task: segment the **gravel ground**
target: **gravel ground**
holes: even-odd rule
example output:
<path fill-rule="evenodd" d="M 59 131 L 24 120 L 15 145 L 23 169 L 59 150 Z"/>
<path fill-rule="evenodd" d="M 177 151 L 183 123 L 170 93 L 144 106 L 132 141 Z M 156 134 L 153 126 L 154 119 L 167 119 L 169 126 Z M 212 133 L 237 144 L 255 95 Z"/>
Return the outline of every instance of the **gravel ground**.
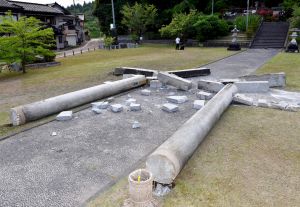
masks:
<path fill-rule="evenodd" d="M 17 206 L 80 206 L 89 198 L 99 191 L 107 187 L 118 178 L 124 175 L 144 157 L 150 153 L 170 136 L 190 117 L 197 111 L 192 108 L 192 102 L 196 99 L 195 90 L 188 92 L 181 92 L 171 88 L 159 90 L 152 90 L 152 96 L 141 96 L 140 91 L 144 88 L 141 88 L 117 98 L 112 102 L 124 104 L 129 97 L 136 99 L 142 106 L 142 111 L 132 112 L 126 106 L 123 112 L 115 113 L 105 110 L 99 115 L 93 113 L 90 108 L 74 114 L 73 120 L 64 122 L 53 121 L 47 124 L 22 133 L 0 142 L 0 199 L 2 207 Z M 175 113 L 164 112 L 161 108 L 162 104 L 167 103 L 166 98 L 170 93 L 189 96 L 189 101 L 179 105 L 179 111 Z M 133 121 L 139 121 L 142 125 L 140 129 L 132 129 Z M 51 136 L 52 132 L 56 132 L 58 136 Z"/>

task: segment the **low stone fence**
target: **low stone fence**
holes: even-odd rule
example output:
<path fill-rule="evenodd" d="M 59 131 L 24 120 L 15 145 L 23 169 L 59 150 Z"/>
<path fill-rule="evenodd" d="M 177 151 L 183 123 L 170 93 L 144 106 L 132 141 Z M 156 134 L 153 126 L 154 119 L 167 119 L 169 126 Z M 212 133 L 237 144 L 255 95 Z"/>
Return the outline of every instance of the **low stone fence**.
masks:
<path fill-rule="evenodd" d="M 59 62 L 54 61 L 56 62 L 52 62 L 38 63 L 30 64 L 26 65 L 27 68 L 34 69 L 40 68 L 51 67 L 58 66 L 62 64 Z"/>

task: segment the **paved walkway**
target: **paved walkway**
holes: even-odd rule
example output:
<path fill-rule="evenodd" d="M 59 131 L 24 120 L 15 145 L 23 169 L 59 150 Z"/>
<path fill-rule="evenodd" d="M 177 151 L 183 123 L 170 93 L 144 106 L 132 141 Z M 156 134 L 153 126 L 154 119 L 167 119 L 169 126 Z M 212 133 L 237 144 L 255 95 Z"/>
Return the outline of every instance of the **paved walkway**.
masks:
<path fill-rule="evenodd" d="M 205 66 L 211 69 L 211 75 L 206 77 L 202 77 L 200 78 L 210 79 L 231 78 L 235 78 L 253 73 L 264 64 L 278 53 L 281 50 L 271 49 L 250 49 L 240 53 L 236 55 L 231 56 L 222 60 L 209 64 Z"/>
<path fill-rule="evenodd" d="M 101 41 L 100 39 L 92 39 L 89 41 L 84 45 L 80 47 L 69 50 L 58 52 L 56 58 L 62 58 L 66 56 L 73 56 L 73 51 L 75 56 L 76 55 L 81 54 L 81 52 L 84 53 L 91 51 L 93 51 L 99 49 L 99 45 Z"/>
<path fill-rule="evenodd" d="M 140 89 L 130 92 L 130 95 L 142 104 L 143 110 L 139 112 L 131 112 L 127 110 L 117 114 L 107 111 L 97 116 L 89 109 L 83 110 L 75 114 L 73 120 L 66 122 L 58 122 L 54 121 L 19 134 L 0 142 L 0 207 L 23 206 L 39 207 L 44 206 L 74 207 L 84 205 L 87 200 L 98 192 L 108 187 L 120 177 L 127 175 L 142 160 L 157 147 L 168 138 L 187 120 L 196 112 L 191 106 L 196 97 L 193 91 L 183 92 L 170 88 L 157 91 L 153 89 L 153 94 L 148 97 L 140 96 Z M 228 78 L 235 77 L 253 72 L 257 68 L 277 53 L 277 51 L 269 50 L 250 50 L 209 65 L 212 70 L 211 77 Z M 183 94 L 189 96 L 189 102 L 180 106 L 180 111 L 173 114 L 164 113 L 161 109 L 161 105 L 167 102 L 165 98 L 171 91 L 179 95 Z M 134 130 L 130 127 L 135 120 L 141 122 L 142 128 Z M 124 95 L 115 99 L 115 103 L 124 103 L 128 96 Z M 51 136 L 52 132 L 56 132 L 58 136 Z"/>

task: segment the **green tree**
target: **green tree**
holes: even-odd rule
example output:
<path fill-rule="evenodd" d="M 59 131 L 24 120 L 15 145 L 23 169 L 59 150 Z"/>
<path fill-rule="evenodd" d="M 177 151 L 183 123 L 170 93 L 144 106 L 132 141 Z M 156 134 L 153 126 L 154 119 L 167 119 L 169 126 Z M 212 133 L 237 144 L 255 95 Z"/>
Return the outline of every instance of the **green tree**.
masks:
<path fill-rule="evenodd" d="M 159 30 L 162 36 L 164 37 L 168 37 L 175 38 L 175 37 L 180 35 L 184 37 L 182 38 L 186 38 L 195 36 L 196 32 L 195 28 L 193 25 L 197 22 L 199 14 L 196 10 L 191 10 L 189 14 L 182 13 L 176 14 L 174 16 L 170 24 L 166 26 L 164 26 Z"/>
<path fill-rule="evenodd" d="M 133 6 L 128 5 L 124 5 L 122 10 L 120 11 L 123 15 L 122 24 L 126 26 L 132 34 L 137 34 L 135 35 L 141 36 L 146 30 L 148 26 L 154 25 L 155 21 L 155 19 L 157 16 L 157 10 L 154 5 L 142 4 L 140 4 L 136 2 Z"/>
<path fill-rule="evenodd" d="M 33 17 L 28 18 L 24 16 L 20 17 L 18 21 L 14 20 L 11 14 L 9 13 L 0 19 L 0 32 L 3 36 L 0 37 L 0 57 L 8 63 L 17 62 L 21 64 L 23 72 L 24 73 L 26 72 L 25 65 L 37 59 L 37 56 L 52 56 L 55 54 L 49 49 L 53 46 L 54 40 L 54 34 L 52 28 L 44 28 L 41 21 Z"/>

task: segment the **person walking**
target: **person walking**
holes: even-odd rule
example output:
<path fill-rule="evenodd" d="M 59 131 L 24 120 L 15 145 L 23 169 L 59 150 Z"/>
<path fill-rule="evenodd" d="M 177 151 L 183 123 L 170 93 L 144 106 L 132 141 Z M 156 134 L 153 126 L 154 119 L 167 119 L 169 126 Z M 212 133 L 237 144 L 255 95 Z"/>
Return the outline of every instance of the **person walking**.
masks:
<path fill-rule="evenodd" d="M 177 36 L 176 40 L 175 38 L 176 48 L 174 49 L 179 50 L 180 44 L 180 38 Z"/>

